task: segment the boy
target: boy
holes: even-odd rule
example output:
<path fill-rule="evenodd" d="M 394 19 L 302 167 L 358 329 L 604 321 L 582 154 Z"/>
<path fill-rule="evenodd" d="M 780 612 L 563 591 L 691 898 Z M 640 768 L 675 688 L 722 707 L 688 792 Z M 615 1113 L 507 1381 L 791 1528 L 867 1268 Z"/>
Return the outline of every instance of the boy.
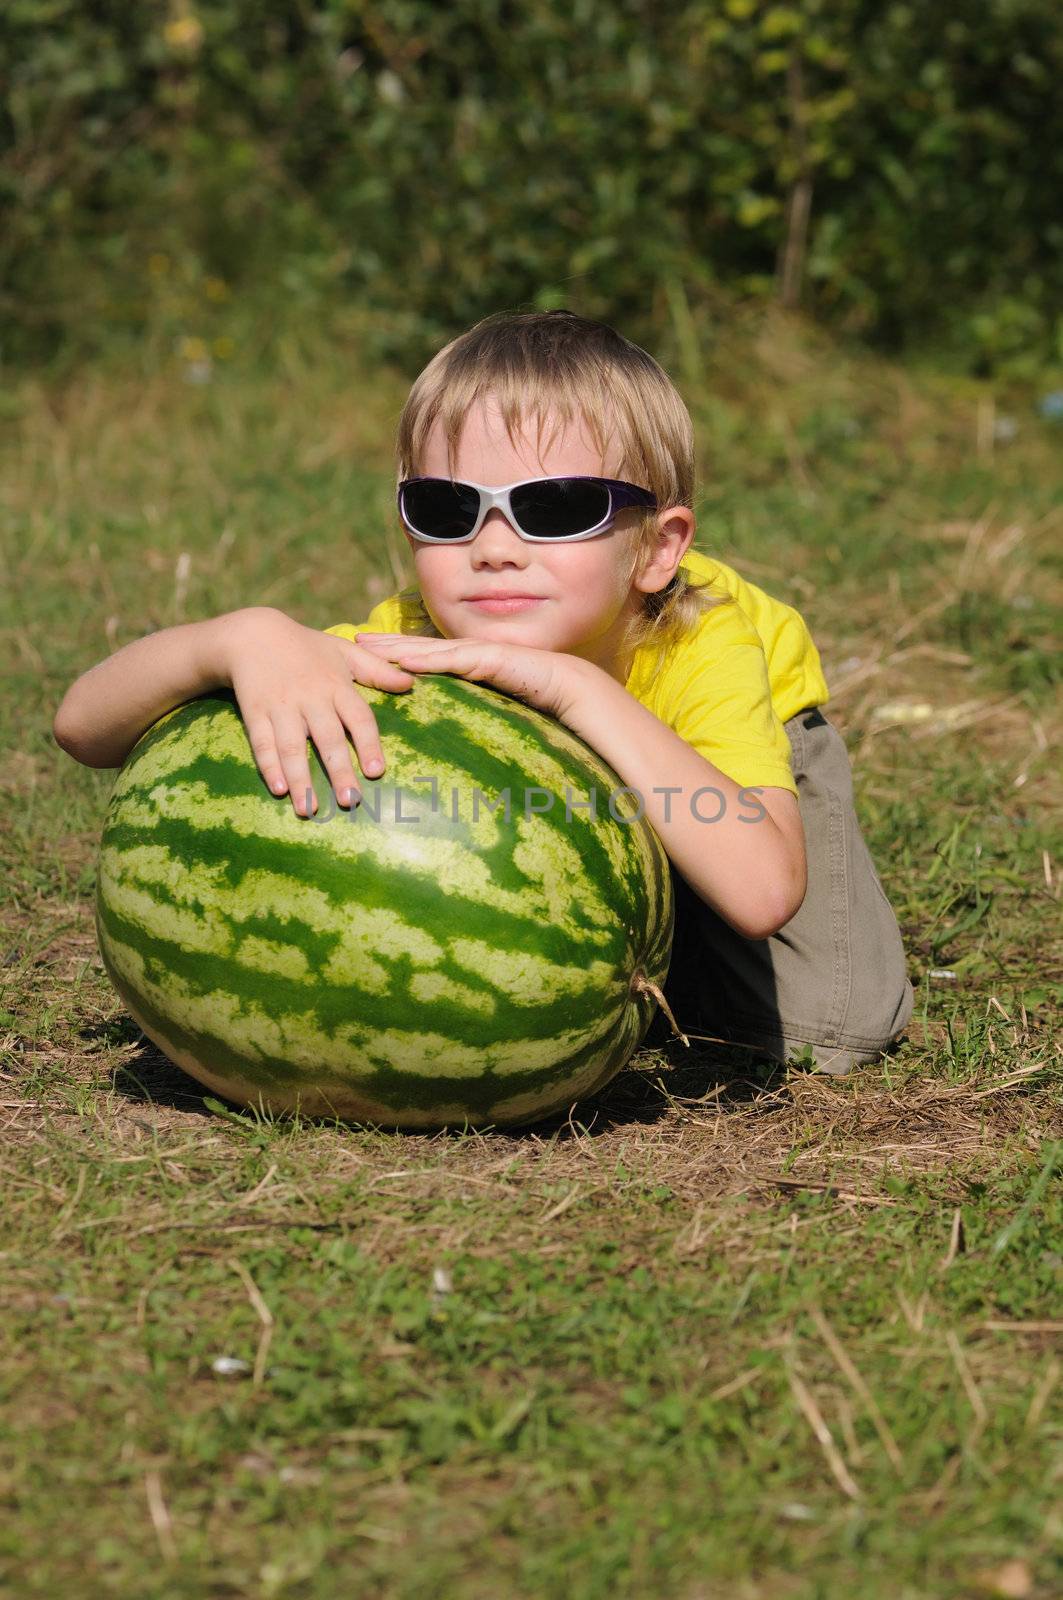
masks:
<path fill-rule="evenodd" d="M 636 791 L 672 862 L 678 918 L 667 995 L 680 1024 L 784 1060 L 807 1045 L 818 1067 L 836 1074 L 880 1054 L 901 1033 L 914 1005 L 899 930 L 859 830 L 845 745 L 819 708 L 828 699 L 817 652 L 801 616 L 712 559 L 693 552 L 693 438 L 688 412 L 666 374 L 649 355 L 604 325 L 555 311 L 490 317 L 444 348 L 414 383 L 399 426 L 399 510 L 416 566 L 417 586 L 377 606 L 363 627 L 340 623 L 321 635 L 266 607 L 168 630 L 128 646 L 73 684 L 56 716 L 55 737 L 75 758 L 97 766 L 117 765 L 149 724 L 182 700 L 222 684 L 233 687 L 263 779 L 313 811 L 305 739 L 312 737 L 341 804 L 357 794 L 347 735 L 367 778 L 381 775 L 384 759 L 372 714 L 353 682 L 402 693 L 419 671 L 456 673 L 512 693 L 565 722 Z"/>

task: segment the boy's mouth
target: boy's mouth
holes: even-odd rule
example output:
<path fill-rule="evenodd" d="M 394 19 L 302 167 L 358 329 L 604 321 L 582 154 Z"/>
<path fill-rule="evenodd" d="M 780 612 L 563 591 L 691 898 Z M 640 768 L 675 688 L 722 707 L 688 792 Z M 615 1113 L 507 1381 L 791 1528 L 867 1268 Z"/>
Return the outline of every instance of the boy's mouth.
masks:
<path fill-rule="evenodd" d="M 524 609 L 539 603 L 543 597 L 529 594 L 517 593 L 494 593 L 478 596 L 466 597 L 466 603 L 472 604 L 479 610 L 497 614 L 503 614 Z"/>

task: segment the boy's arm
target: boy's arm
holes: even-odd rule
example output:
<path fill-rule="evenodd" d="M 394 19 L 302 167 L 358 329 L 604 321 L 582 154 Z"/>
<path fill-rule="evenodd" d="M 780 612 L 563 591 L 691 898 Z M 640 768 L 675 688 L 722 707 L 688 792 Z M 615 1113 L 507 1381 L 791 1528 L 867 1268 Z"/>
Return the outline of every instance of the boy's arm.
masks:
<path fill-rule="evenodd" d="M 673 864 L 697 895 L 742 935 L 752 939 L 764 939 L 788 922 L 802 903 L 807 885 L 804 831 L 796 796 L 781 788 L 746 789 L 728 777 L 599 667 L 570 656 L 565 669 L 573 690 L 558 708 L 559 719 L 607 761 L 644 803 L 646 817 L 660 837 Z"/>
<path fill-rule="evenodd" d="M 167 628 L 132 642 L 81 675 L 66 692 L 54 716 L 53 735 L 59 745 L 81 764 L 97 768 L 119 767 L 142 733 L 170 709 L 228 683 L 226 648 L 244 613 L 239 611 L 206 620 Z"/>

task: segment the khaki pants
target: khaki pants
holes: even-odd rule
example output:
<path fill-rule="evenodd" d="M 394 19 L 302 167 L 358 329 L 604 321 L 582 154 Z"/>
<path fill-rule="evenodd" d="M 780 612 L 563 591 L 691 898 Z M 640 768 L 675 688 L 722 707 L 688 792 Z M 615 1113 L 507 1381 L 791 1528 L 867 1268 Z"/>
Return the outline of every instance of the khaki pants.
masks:
<path fill-rule="evenodd" d="M 750 940 L 738 934 L 697 897 L 673 869 L 676 921 L 673 955 L 665 992 L 681 1029 L 749 1046 L 781 1061 L 810 1045 L 818 1069 L 844 1076 L 855 1063 L 875 1059 L 902 1033 L 913 1011 L 914 998 L 897 921 L 881 885 L 855 816 L 849 760 L 843 739 L 819 709 L 806 709 L 786 721 L 806 842 L 808 883 L 804 902 L 789 923 L 765 940 Z M 662 1043 L 671 1031 L 659 1013 L 645 1043 Z"/>

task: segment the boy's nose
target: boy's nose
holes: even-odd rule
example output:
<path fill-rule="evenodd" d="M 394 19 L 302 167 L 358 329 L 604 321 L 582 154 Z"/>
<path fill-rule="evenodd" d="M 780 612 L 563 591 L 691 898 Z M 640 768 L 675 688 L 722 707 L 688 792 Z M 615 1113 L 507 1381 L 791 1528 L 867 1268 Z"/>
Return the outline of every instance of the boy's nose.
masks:
<path fill-rule="evenodd" d="M 507 556 L 514 559 L 525 559 L 527 550 L 526 542 L 522 540 L 501 509 L 496 507 L 489 511 L 472 544 L 473 551 L 484 558 Z"/>

